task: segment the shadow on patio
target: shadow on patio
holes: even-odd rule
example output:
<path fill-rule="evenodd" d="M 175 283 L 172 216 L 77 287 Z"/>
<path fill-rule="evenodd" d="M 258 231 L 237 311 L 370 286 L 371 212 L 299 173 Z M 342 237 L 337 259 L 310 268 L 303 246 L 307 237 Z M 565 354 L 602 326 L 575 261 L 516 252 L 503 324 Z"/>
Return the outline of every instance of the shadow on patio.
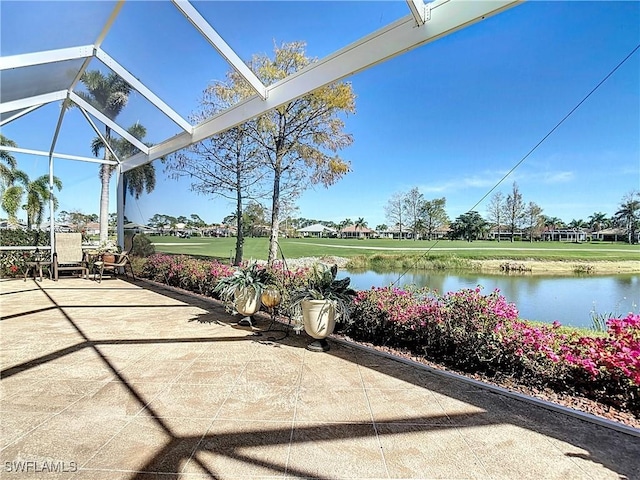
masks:
<path fill-rule="evenodd" d="M 25 477 L 110 479 L 181 478 L 488 478 L 494 479 L 587 478 L 640 478 L 640 439 L 547 410 L 337 342 L 327 354 L 312 353 L 304 349 L 308 337 L 292 335 L 277 341 L 237 325 L 218 303 L 138 282 L 111 280 L 100 283 L 76 278 L 55 282 L 2 281 L 1 362 L 2 387 L 0 459 L 5 472 L 21 472 Z"/>

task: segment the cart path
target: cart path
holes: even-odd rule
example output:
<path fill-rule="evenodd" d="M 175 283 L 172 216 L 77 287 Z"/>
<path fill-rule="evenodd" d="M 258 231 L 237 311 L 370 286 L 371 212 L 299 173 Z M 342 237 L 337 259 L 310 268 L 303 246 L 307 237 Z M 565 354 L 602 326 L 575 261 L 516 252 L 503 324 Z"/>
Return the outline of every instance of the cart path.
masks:
<path fill-rule="evenodd" d="M 173 243 L 169 242 L 170 243 L 154 243 L 156 242 L 152 243 L 155 245 L 162 246 L 178 246 L 182 247 L 187 246 L 194 246 L 209 245 L 209 243 L 205 242 L 198 243 L 194 243 L 188 242 L 190 243 L 181 243 L 177 242 Z"/>
<path fill-rule="evenodd" d="M 591 248 L 587 247 L 583 248 L 538 248 L 516 247 L 471 247 L 467 248 L 453 247 L 391 247 L 369 246 L 335 245 L 318 243 L 296 242 L 291 242 L 293 243 L 318 246 L 330 248 L 347 249 L 375 250 L 398 251 L 431 251 L 435 250 L 446 251 L 490 250 L 497 251 L 547 251 L 545 252 L 554 251 L 560 252 L 571 251 L 577 251 L 586 252 L 584 251 L 601 252 L 640 253 L 640 249 L 619 249 Z"/>

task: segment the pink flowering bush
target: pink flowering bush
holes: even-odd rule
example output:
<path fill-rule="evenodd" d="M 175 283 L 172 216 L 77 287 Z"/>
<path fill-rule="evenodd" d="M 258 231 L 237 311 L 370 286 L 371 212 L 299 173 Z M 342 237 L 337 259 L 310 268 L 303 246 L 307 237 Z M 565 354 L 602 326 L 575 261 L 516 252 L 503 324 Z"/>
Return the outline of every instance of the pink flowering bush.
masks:
<path fill-rule="evenodd" d="M 438 316 L 440 309 L 437 300 L 429 290 L 413 288 L 403 289 L 392 287 L 375 287 L 370 290 L 359 292 L 355 299 L 351 317 L 345 321 L 341 328 L 346 334 L 355 338 L 384 345 L 412 347 L 429 337 L 428 330 L 441 320 Z"/>
<path fill-rule="evenodd" d="M 235 271 L 235 267 L 212 260 L 203 260 L 184 255 L 155 254 L 144 259 L 144 263 L 139 267 L 139 275 L 160 283 L 181 288 L 218 299 L 218 294 L 214 292 L 215 287 L 221 279 L 232 276 Z M 280 288 L 283 295 L 283 304 L 287 298 L 286 292 L 294 290 L 304 284 L 309 273 L 309 268 L 301 268 L 294 270 L 286 270 L 281 263 L 276 262 L 270 269 L 276 279 L 275 283 Z"/>
<path fill-rule="evenodd" d="M 501 357 L 501 346 L 495 330 L 498 325 L 516 318 L 518 313 L 514 305 L 510 304 L 496 291 L 486 296 L 481 294 L 481 288 L 463 290 L 440 296 L 426 289 L 404 289 L 385 287 L 362 292 L 356 298 L 354 311 L 344 330 L 347 335 L 372 342 L 379 341 L 383 344 L 408 348 L 416 353 L 425 354 L 433 359 L 445 361 L 450 364 L 471 369 L 498 363 Z"/>
<path fill-rule="evenodd" d="M 581 339 L 573 349 L 564 353 L 564 359 L 569 363 L 581 367 L 593 378 L 603 375 L 607 375 L 617 379 L 625 378 L 635 384 L 640 386 L 640 314 L 630 314 L 622 319 L 614 318 L 607 320 L 607 335 L 603 338 L 591 338 Z"/>
<path fill-rule="evenodd" d="M 501 325 L 499 332 L 505 352 L 513 358 L 513 364 L 519 366 L 516 370 L 520 377 L 529 378 L 538 383 L 552 386 L 556 388 L 585 393 L 591 397 L 640 411 L 638 396 L 640 385 L 640 314 L 630 314 L 623 319 L 614 318 L 607 320 L 607 330 L 605 336 L 591 336 L 581 335 L 577 332 L 561 333 L 559 323 L 547 326 L 534 326 L 522 321 L 515 321 L 508 325 Z"/>
<path fill-rule="evenodd" d="M 284 263 L 276 260 L 270 268 L 276 279 L 276 284 L 281 288 L 283 295 L 286 296 L 287 292 L 297 290 L 305 285 L 311 272 L 311 269 L 307 267 L 299 267 L 293 270 L 287 269 Z"/>
<path fill-rule="evenodd" d="M 636 415 L 640 415 L 640 315 L 631 313 L 624 318 L 612 318 L 606 321 L 607 328 L 605 337 L 577 337 L 561 347 L 561 361 L 570 367 L 574 376 L 574 382 L 580 390 L 588 390 L 591 396 L 602 399 L 616 406 L 630 408 Z"/>
<path fill-rule="evenodd" d="M 154 254 L 145 259 L 140 275 L 157 282 L 181 288 L 204 295 L 213 296 L 213 290 L 219 280 L 232 275 L 234 271 L 233 267 L 220 263 L 214 260 L 202 260 L 183 255 Z"/>
<path fill-rule="evenodd" d="M 519 316 L 515 305 L 508 303 L 504 297 L 496 290 L 487 295 L 483 295 L 481 286 L 474 289 L 465 289 L 455 292 L 450 292 L 444 295 L 442 301 L 442 320 L 437 331 L 439 339 L 435 344 L 439 350 L 439 355 L 450 364 L 471 369 L 481 369 L 493 372 L 504 363 L 502 347 L 499 337 L 496 333 L 498 326 L 515 320 Z"/>
<path fill-rule="evenodd" d="M 499 368 L 502 374 L 513 376 L 530 385 L 542 387 L 547 386 L 561 390 L 570 389 L 571 380 L 568 365 L 561 361 L 560 353 L 563 347 L 580 336 L 575 331 L 570 334 L 560 332 L 561 325 L 556 322 L 550 325 L 536 325 L 522 320 L 512 319 L 511 321 L 498 324 L 495 331 L 501 345 L 503 357 L 503 361 Z"/>

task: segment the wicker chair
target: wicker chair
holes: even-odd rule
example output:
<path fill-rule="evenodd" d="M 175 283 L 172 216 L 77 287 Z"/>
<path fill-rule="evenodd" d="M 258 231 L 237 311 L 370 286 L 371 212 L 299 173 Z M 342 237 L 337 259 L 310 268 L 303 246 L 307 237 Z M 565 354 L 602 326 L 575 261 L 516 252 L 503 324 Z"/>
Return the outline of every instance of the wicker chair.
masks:
<path fill-rule="evenodd" d="M 81 271 L 88 280 L 89 269 L 82 248 L 82 237 L 81 233 L 55 233 L 55 250 L 53 256 L 53 265 L 54 281 L 59 280 L 59 271 Z"/>

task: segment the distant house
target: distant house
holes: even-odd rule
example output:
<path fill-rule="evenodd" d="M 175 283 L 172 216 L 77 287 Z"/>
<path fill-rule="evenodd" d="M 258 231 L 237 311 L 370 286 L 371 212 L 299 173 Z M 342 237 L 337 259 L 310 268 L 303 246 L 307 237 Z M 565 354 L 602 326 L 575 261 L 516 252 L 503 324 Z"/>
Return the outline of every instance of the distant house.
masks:
<path fill-rule="evenodd" d="M 610 241 L 614 242 L 627 240 L 628 234 L 626 230 L 622 228 L 607 228 L 596 232 L 592 232 L 591 236 L 593 240 L 602 241 Z"/>
<path fill-rule="evenodd" d="M 129 232 L 149 234 L 155 232 L 155 229 L 151 227 L 133 222 L 129 222 L 124 224 L 124 230 Z"/>
<path fill-rule="evenodd" d="M 74 224 L 58 222 L 54 222 L 54 231 L 56 232 L 65 233 L 72 232 L 76 231 L 76 227 Z M 38 228 L 42 230 L 49 231 L 51 226 L 49 222 L 45 222 L 47 223 L 42 223 Z"/>
<path fill-rule="evenodd" d="M 428 238 L 426 234 L 424 235 L 424 239 L 429 240 L 436 240 L 445 239 L 449 237 L 451 230 L 450 226 L 449 225 L 445 225 L 438 228 L 433 232 L 431 238 Z"/>
<path fill-rule="evenodd" d="M 97 222 L 90 222 L 88 223 L 87 223 L 84 229 L 86 234 L 91 235 L 99 235 L 100 231 L 100 224 Z"/>
<path fill-rule="evenodd" d="M 401 231 L 398 229 L 388 229 L 386 230 L 378 231 L 377 234 L 379 238 L 392 239 L 412 239 L 412 232 L 408 229 L 404 229 Z"/>
<path fill-rule="evenodd" d="M 492 228 L 487 234 L 487 239 L 493 240 L 510 241 L 513 237 L 515 240 L 528 238 L 528 233 L 523 230 L 519 228 L 515 230 L 512 235 L 511 230 L 509 226 L 503 226 L 499 229 L 496 227 Z"/>
<path fill-rule="evenodd" d="M 225 237 L 236 236 L 237 231 L 236 227 L 224 224 L 212 224 L 202 229 L 202 235 L 210 237 Z"/>
<path fill-rule="evenodd" d="M 297 230 L 298 233 L 305 237 L 315 237 L 319 238 L 329 236 L 336 233 L 336 230 L 321 224 L 317 223 Z"/>
<path fill-rule="evenodd" d="M 582 242 L 587 240 L 587 233 L 582 229 L 550 229 L 546 228 L 542 233 L 542 241 L 555 241 L 578 242 Z"/>
<path fill-rule="evenodd" d="M 344 228 L 340 231 L 340 236 L 343 238 L 370 238 L 377 235 L 375 231 L 370 229 L 366 227 L 358 227 L 357 229 L 355 225 L 351 225 Z"/>
<path fill-rule="evenodd" d="M 3 220 L 1 221 L 0 222 L 0 229 L 26 229 L 26 225 L 22 222 L 21 221 L 17 224 L 13 224 L 11 223 L 7 220 Z"/>
<path fill-rule="evenodd" d="M 248 233 L 252 237 L 269 237 L 271 233 L 271 224 L 252 224 Z M 280 230 L 279 232 L 280 236 L 281 234 Z"/>

